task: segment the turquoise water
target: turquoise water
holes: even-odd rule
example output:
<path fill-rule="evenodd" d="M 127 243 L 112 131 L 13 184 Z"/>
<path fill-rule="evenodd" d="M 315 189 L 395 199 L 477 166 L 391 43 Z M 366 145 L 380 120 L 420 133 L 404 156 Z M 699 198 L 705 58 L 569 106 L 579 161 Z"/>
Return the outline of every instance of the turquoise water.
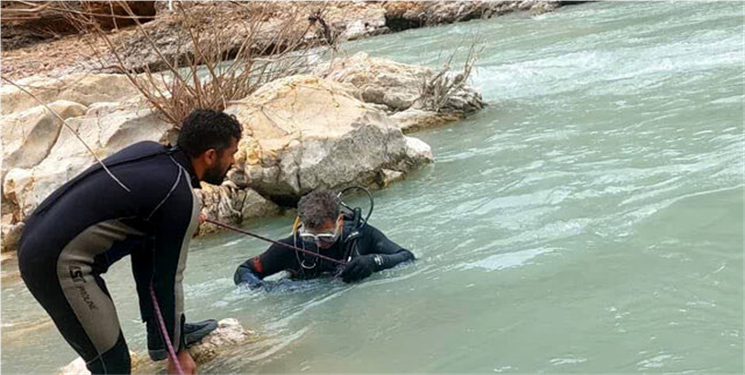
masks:
<path fill-rule="evenodd" d="M 202 373 L 257 372 L 376 372 L 733 373 L 743 373 L 743 192 L 745 163 L 743 125 L 744 78 L 743 3 L 631 3 L 587 3 L 540 16 L 518 15 L 410 31 L 346 44 L 349 54 L 360 51 L 401 61 L 437 66 L 443 54 L 477 36 L 486 42 L 473 78 L 490 107 L 461 123 L 412 134 L 432 145 L 436 162 L 375 195 L 376 207 L 371 223 L 418 255 L 419 262 L 379 273 L 366 282 L 350 286 L 335 280 L 286 283 L 272 292 L 237 290 L 231 281 L 236 264 L 264 249 L 264 243 L 227 233 L 194 241 L 186 274 L 186 307 L 189 320 L 234 317 L 256 332 L 255 340 L 200 368 Z M 6 373 L 52 372 L 75 357 L 22 285 L 10 277 L 2 285 L 2 367 Z M 107 277 L 130 345 L 134 351 L 145 352 L 144 330 L 138 322 L 137 302 L 127 260 L 116 265 Z M 249 222 L 245 227 L 274 238 L 288 235 L 292 216 Z M 3 265 L 4 272 L 16 268 L 12 261 Z"/>

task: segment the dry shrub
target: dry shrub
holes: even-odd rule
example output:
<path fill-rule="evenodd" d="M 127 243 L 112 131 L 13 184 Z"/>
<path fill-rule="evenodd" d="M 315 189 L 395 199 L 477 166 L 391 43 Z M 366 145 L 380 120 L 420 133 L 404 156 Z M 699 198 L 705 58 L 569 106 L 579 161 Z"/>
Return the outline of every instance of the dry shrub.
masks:
<path fill-rule="evenodd" d="M 440 71 L 433 75 L 423 77 L 419 90 L 420 96 L 418 100 L 422 108 L 430 111 L 439 112 L 443 109 L 450 98 L 467 85 L 468 80 L 477 61 L 478 55 L 483 49 L 483 45 L 480 41 L 476 40 L 471 43 L 462 69 L 458 73 L 453 72 L 453 62 L 455 58 L 461 54 L 461 48 L 457 48 L 449 55 Z"/>
<path fill-rule="evenodd" d="M 227 2 L 205 3 L 175 2 L 174 11 L 163 20 L 142 24 L 123 0 L 115 5 L 125 9 L 135 22 L 134 29 L 112 33 L 104 30 L 96 20 L 99 15 L 69 10 L 66 14 L 89 39 L 89 45 L 103 67 L 113 68 L 126 76 L 152 107 L 162 114 L 166 121 L 178 128 L 186 116 L 195 108 L 223 110 L 232 102 L 246 97 L 265 84 L 276 79 L 307 72 L 321 55 L 335 50 L 333 43 L 317 36 L 323 34 L 323 23 L 317 22 L 318 17 L 323 17 L 326 3 L 264 2 Z M 153 60 L 143 65 L 144 58 Z M 170 34 L 163 38 L 164 29 Z"/>

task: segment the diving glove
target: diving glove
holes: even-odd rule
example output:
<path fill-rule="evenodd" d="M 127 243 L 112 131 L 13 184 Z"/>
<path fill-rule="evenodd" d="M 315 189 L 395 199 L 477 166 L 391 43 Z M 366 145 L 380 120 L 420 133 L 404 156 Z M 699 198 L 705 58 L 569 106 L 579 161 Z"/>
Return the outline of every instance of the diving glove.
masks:
<path fill-rule="evenodd" d="M 383 266 L 384 260 L 383 256 L 379 254 L 372 255 L 366 255 L 358 257 L 349 262 L 340 275 L 343 281 L 348 283 L 351 282 L 359 281 L 368 277 Z"/>

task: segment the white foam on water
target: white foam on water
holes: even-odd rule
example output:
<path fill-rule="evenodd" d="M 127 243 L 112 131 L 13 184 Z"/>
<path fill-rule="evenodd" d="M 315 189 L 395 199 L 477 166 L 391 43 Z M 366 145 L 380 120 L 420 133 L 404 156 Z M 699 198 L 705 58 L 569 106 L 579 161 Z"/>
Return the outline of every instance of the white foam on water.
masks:
<path fill-rule="evenodd" d="M 483 268 L 489 271 L 493 271 L 518 267 L 531 263 L 530 261 L 540 255 L 552 252 L 554 250 L 549 248 L 547 249 L 534 249 L 508 253 L 498 254 L 491 256 L 479 261 L 467 263 L 462 265 L 461 268 L 464 269 Z"/>
<path fill-rule="evenodd" d="M 576 364 L 583 363 L 587 361 L 587 359 L 583 358 L 555 358 L 550 360 L 550 363 L 555 366 L 570 364 Z"/>

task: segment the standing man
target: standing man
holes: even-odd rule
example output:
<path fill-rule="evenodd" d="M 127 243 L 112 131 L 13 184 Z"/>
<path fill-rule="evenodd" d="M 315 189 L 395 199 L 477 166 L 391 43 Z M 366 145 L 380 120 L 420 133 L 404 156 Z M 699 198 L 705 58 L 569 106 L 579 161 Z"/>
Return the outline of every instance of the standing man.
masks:
<path fill-rule="evenodd" d="M 102 161 L 118 181 L 99 165 L 94 165 L 55 191 L 39 205 L 27 221 L 18 252 L 21 275 L 29 290 L 51 317 L 63 337 L 86 362 L 87 368 L 94 374 L 130 374 L 131 362 L 127 345 L 121 331 L 115 307 L 101 275 L 116 261 L 130 253 L 142 318 L 147 326 L 149 354 L 155 360 L 165 359 L 167 353 L 159 318 L 164 322 L 168 338 L 177 352 L 176 359 L 186 374 L 196 374 L 196 366 L 186 348 L 182 279 L 190 240 L 199 223 L 200 203 L 193 193 L 193 188 L 199 188 L 199 181 L 220 184 L 233 163 L 242 128 L 235 118 L 219 111 L 195 110 L 184 120 L 175 148 L 148 141 L 136 143 Z M 168 369 L 172 375 L 178 366 L 170 357 Z M 157 301 L 160 315 L 152 302 Z"/>

